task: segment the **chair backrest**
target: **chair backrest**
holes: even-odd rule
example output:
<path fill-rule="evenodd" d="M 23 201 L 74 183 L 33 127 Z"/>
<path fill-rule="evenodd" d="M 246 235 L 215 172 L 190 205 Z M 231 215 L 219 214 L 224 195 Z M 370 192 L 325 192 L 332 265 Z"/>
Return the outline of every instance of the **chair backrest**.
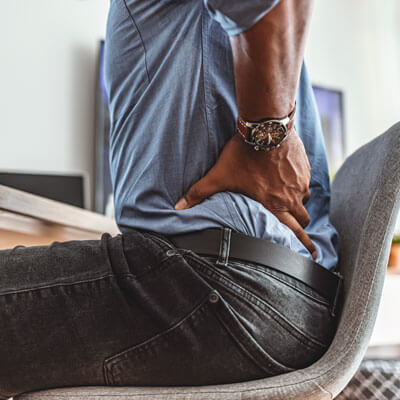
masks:
<path fill-rule="evenodd" d="M 334 395 L 338 394 L 356 371 L 366 351 L 375 321 L 383 286 L 391 242 L 400 204 L 400 122 L 381 135 L 361 148 L 348 158 L 336 175 L 332 185 L 331 220 L 340 233 L 340 271 L 344 277 L 344 291 L 342 311 L 335 339 L 326 355 L 318 362 L 332 365 L 331 373 L 336 371 L 337 377 L 332 376 L 332 381 L 319 382 Z"/>

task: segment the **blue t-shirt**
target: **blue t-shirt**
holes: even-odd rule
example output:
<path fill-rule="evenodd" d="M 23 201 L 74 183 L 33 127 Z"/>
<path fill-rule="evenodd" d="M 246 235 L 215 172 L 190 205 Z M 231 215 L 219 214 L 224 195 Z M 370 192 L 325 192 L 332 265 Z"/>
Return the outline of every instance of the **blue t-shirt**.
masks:
<path fill-rule="evenodd" d="M 110 162 L 113 185 L 116 220 L 122 232 L 137 228 L 155 231 L 164 234 L 176 234 L 216 227 L 227 226 L 236 231 L 283 245 L 309 258 L 310 254 L 290 229 L 258 202 L 242 194 L 226 191 L 215 194 L 188 210 L 175 210 L 174 206 L 178 199 L 214 165 L 223 147 L 236 131 L 237 111 L 232 57 L 229 35 L 237 34 L 247 29 L 269 11 L 276 1 L 265 1 L 219 0 L 202 2 L 197 0 L 175 1 L 112 0 L 108 20 L 105 47 L 105 78 L 109 98 L 111 122 L 110 141 Z M 304 144 L 311 166 L 310 201 L 305 205 L 311 219 L 306 231 L 317 248 L 318 262 L 330 270 L 337 264 L 337 232 L 329 221 L 329 207 L 330 193 L 328 169 L 320 123 L 310 82 L 303 64 L 297 98 L 296 129 Z"/>

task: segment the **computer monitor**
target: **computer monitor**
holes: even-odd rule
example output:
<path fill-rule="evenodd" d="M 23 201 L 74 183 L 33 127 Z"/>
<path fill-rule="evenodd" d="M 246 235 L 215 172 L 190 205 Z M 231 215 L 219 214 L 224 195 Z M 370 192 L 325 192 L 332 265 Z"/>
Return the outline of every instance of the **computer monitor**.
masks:
<path fill-rule="evenodd" d="M 343 92 L 339 90 L 315 85 L 313 85 L 313 89 L 320 116 L 322 128 L 324 136 L 327 154 L 328 163 L 331 176 L 339 169 L 345 158 L 345 143 L 344 120 L 343 97 Z"/>
<path fill-rule="evenodd" d="M 45 174 L 14 172 L 0 172 L 0 184 L 54 200 L 69 204 L 75 206 L 83 208 L 85 207 L 85 189 L 84 184 L 85 180 L 83 175 L 67 175 Z"/>

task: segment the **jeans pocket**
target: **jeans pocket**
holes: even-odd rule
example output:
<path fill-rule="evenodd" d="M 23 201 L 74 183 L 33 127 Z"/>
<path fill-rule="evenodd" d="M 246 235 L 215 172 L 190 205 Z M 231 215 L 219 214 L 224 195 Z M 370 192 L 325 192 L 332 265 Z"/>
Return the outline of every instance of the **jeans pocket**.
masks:
<path fill-rule="evenodd" d="M 216 257 L 202 257 L 192 252 L 187 252 L 186 257 L 193 260 L 193 264 L 198 273 L 204 277 L 224 298 L 248 335 L 257 343 L 267 356 L 263 359 L 267 366 L 271 358 L 289 370 L 307 367 L 321 357 L 328 347 L 335 331 L 335 324 L 329 310 L 329 303 L 312 292 L 301 282 L 296 282 L 286 275 L 257 264 L 231 260 L 225 268 L 215 265 Z"/>
<path fill-rule="evenodd" d="M 237 324 L 233 320 L 227 307 L 217 291 L 211 291 L 209 295 L 187 315 L 168 329 L 142 342 L 111 356 L 104 361 L 104 373 L 106 384 L 111 385 L 201 385 L 231 383 L 257 379 L 270 375 L 275 375 L 288 370 L 272 361 L 269 371 L 259 365 L 259 358 L 254 350 L 249 351 L 248 343 L 244 343 L 245 338 L 232 323 Z"/>

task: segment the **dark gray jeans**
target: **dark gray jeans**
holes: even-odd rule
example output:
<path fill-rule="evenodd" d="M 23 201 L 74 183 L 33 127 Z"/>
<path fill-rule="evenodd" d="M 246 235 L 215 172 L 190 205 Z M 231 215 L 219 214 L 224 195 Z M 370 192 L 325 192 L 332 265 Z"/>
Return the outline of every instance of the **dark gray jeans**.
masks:
<path fill-rule="evenodd" d="M 246 262 L 230 261 L 227 267 L 217 266 L 213 257 L 202 257 L 188 250 L 177 249 L 163 236 L 150 232 L 131 231 L 114 237 L 106 233 L 98 240 L 55 242 L 48 246 L 22 247 L 0 251 L 0 397 L 6 398 L 27 391 L 65 386 L 100 385 L 203 385 L 244 381 L 280 374 L 309 365 L 323 354 L 332 339 L 336 324 L 330 314 L 328 302 L 306 285 L 272 269 Z"/>

